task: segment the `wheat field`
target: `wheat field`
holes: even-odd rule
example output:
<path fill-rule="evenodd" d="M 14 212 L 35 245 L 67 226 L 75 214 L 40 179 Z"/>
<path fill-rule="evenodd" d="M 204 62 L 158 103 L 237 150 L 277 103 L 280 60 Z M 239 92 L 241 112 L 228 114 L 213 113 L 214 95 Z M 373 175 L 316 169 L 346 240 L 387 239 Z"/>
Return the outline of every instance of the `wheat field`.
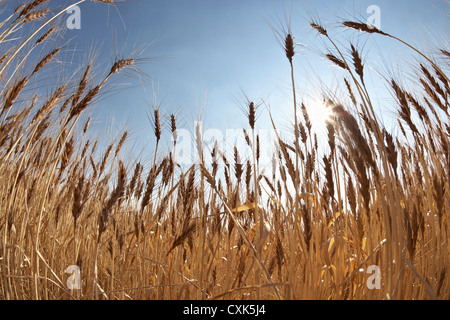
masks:
<path fill-rule="evenodd" d="M 393 299 L 406 300 L 450 300 L 449 240 L 450 180 L 450 83 L 448 77 L 450 54 L 444 46 L 430 56 L 393 35 L 358 21 L 343 21 L 341 26 L 368 37 L 382 37 L 406 47 L 418 59 L 409 71 L 417 85 L 414 91 L 405 88 L 396 77 L 382 79 L 395 98 L 392 107 L 400 129 L 398 135 L 388 131 L 377 115 L 365 79 L 365 62 L 356 46 L 344 47 L 333 39 L 333 30 L 312 20 L 310 26 L 331 48 L 324 56 L 345 74 L 341 81 L 347 101 L 328 100 L 327 153 L 321 155 L 308 112 L 295 89 L 296 52 L 292 32 L 279 33 L 279 38 L 292 73 L 285 76 L 291 85 L 291 106 L 295 116 L 289 138 L 278 133 L 272 159 L 275 170 L 271 176 L 262 173 L 257 111 L 274 109 L 263 101 L 248 101 L 244 115 L 249 125 L 243 129 L 250 154 L 244 156 L 237 147 L 228 157 L 218 145 L 211 150 L 205 148 L 197 131 L 196 148 L 200 160 L 186 168 L 178 165 L 170 153 L 164 154 L 159 143 L 164 135 L 177 139 L 177 114 L 170 114 L 168 127 L 162 125 L 162 110 L 152 110 L 153 132 L 156 140 L 153 161 L 149 163 L 131 161 L 123 151 L 129 140 L 129 131 L 122 132 L 104 146 L 101 141 L 90 139 L 91 118 L 85 116 L 102 95 L 107 85 L 125 72 L 137 68 L 135 57 L 119 58 L 106 70 L 99 70 L 91 61 L 78 68 L 78 73 L 44 82 L 43 94 L 36 92 L 36 83 L 47 77 L 46 68 L 62 54 L 56 38 L 61 29 L 55 22 L 59 11 L 51 10 L 52 1 L 26 1 L 0 23 L 0 291 L 0 299 L 88 300 L 93 299 L 128 300 L 243 299 L 274 300 L 278 299 L 357 300 Z M 29 34 L 16 37 L 17 32 L 36 19 L 41 22 L 26 30 Z M 37 61 L 34 56 L 43 46 L 49 48 Z M 272 130 L 279 133 L 277 119 L 272 119 Z M 109 5 L 115 2 L 96 0 Z M 208 164 L 206 155 L 214 161 Z"/>

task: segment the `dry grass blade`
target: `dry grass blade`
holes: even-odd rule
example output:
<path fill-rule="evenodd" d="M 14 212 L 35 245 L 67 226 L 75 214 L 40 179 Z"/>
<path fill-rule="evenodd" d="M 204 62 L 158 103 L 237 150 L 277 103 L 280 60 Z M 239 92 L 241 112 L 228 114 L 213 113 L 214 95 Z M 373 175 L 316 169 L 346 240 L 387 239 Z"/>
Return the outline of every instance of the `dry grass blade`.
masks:
<path fill-rule="evenodd" d="M 408 266 L 413 272 L 416 276 L 424 285 L 428 294 L 430 299 L 435 300 L 437 300 L 437 298 L 436 294 L 428 282 L 417 270 L 408 258 L 404 257 L 405 261 Z"/>

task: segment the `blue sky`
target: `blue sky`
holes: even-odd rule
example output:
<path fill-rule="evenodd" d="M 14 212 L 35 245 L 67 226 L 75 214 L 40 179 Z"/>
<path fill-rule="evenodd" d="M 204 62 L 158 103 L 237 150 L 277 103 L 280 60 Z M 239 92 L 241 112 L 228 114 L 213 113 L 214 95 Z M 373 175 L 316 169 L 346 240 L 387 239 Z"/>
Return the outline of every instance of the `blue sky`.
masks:
<path fill-rule="evenodd" d="M 372 37 L 339 27 L 338 22 L 347 19 L 365 21 L 370 15 L 366 11 L 370 5 L 378 5 L 381 11 L 381 29 L 427 50 L 438 46 L 449 49 L 449 2 L 445 0 L 420 1 L 402 0 L 391 1 L 383 0 L 326 0 L 304 1 L 254 0 L 135 0 L 120 2 L 116 8 L 87 1 L 81 5 L 81 30 L 66 30 L 64 39 L 70 39 L 68 49 L 76 49 L 74 60 L 84 61 L 93 47 L 99 51 L 98 60 L 111 64 L 115 53 L 125 56 L 146 48 L 140 55 L 143 60 L 137 67 L 143 72 L 134 79 L 127 79 L 126 90 L 120 90 L 112 96 L 99 102 L 93 114 L 99 126 L 106 125 L 113 137 L 125 125 L 133 134 L 131 138 L 138 145 L 149 144 L 150 151 L 154 141 L 149 121 L 154 91 L 163 115 L 177 114 L 180 126 L 192 131 L 193 122 L 199 119 L 202 105 L 204 128 L 215 128 L 222 130 L 246 127 L 248 122 L 238 102 L 244 102 L 242 89 L 251 100 L 265 99 L 270 104 L 279 127 L 287 130 L 291 121 L 292 106 L 289 64 L 270 26 L 277 28 L 278 18 L 285 26 L 284 10 L 291 16 L 293 34 L 298 44 L 294 64 L 299 99 L 312 109 L 321 90 L 340 91 L 343 73 L 322 57 L 328 46 L 308 24 L 315 17 L 328 29 L 331 36 L 348 49 L 350 42 L 362 49 L 363 57 L 367 59 L 366 72 L 368 85 L 373 88 L 373 98 L 379 103 L 380 115 L 394 114 L 389 93 L 385 91 L 377 73 L 400 72 L 400 67 L 386 67 L 386 62 L 395 66 L 409 63 L 414 57 L 412 52 L 392 41 L 378 36 Z M 262 105 L 257 125 L 261 128 L 270 128 L 267 112 Z M 394 122 L 388 116 L 385 122 Z M 68 0 L 59 3 L 74 3 Z"/>

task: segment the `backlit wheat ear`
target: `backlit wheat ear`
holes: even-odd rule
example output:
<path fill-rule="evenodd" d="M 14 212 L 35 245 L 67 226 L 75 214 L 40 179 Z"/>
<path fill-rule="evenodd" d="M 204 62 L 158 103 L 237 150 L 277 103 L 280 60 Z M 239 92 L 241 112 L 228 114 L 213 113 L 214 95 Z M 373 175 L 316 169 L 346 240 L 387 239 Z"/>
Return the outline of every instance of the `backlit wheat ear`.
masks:
<path fill-rule="evenodd" d="M 114 145 L 110 144 L 107 149 L 102 160 L 99 171 L 99 176 L 103 175 L 102 174 L 105 170 L 110 156 L 112 151 L 113 146 Z"/>
<path fill-rule="evenodd" d="M 128 135 L 128 131 L 125 131 L 121 137 L 118 143 L 117 147 L 115 151 L 115 157 L 117 157 L 117 156 L 120 152 L 120 151 L 122 148 L 126 140 Z"/>
<path fill-rule="evenodd" d="M 399 113 L 402 119 L 407 123 L 410 128 L 414 133 L 418 133 L 418 129 L 412 121 L 411 116 L 411 111 L 408 104 L 406 95 L 405 93 L 398 85 L 393 79 L 391 82 L 392 89 L 393 88 L 397 98 L 400 109 Z"/>
<path fill-rule="evenodd" d="M 174 114 L 171 114 L 171 118 L 170 116 L 171 122 L 171 128 L 172 136 L 174 141 L 174 145 L 176 143 L 178 135 L 177 132 L 177 128 L 176 119 Z"/>
<path fill-rule="evenodd" d="M 428 96 L 434 101 L 437 106 L 445 112 L 447 112 L 447 106 L 443 104 L 437 93 L 439 93 L 440 92 L 435 89 L 432 89 L 430 86 L 424 79 L 420 78 L 419 80 Z"/>
<path fill-rule="evenodd" d="M 195 141 L 195 145 L 197 153 L 201 161 L 203 162 L 204 158 L 203 148 L 203 144 L 202 142 L 203 140 L 202 135 L 202 131 L 201 122 L 197 122 L 195 126 L 195 138 L 194 136 Z"/>
<path fill-rule="evenodd" d="M 430 119 L 424 107 L 408 92 L 406 94 L 407 98 L 411 105 L 413 105 L 414 108 L 418 114 L 421 120 L 422 121 L 426 122 L 429 126 L 430 122 Z"/>
<path fill-rule="evenodd" d="M 239 184 L 240 182 L 243 171 L 243 164 L 242 164 L 240 156 L 236 146 L 234 148 L 234 153 L 235 171 L 235 175 L 238 182 Z"/>
<path fill-rule="evenodd" d="M 86 193 L 84 191 L 86 187 L 85 185 L 84 176 L 82 175 L 79 179 L 78 183 L 77 183 L 73 189 L 73 200 L 72 211 L 72 215 L 74 219 L 74 223 L 76 226 L 76 223 L 83 210 L 84 207 L 87 199 L 83 198 Z"/>
<path fill-rule="evenodd" d="M 336 148 L 336 144 L 335 131 L 334 125 L 329 121 L 326 121 L 327 134 L 328 138 L 328 142 L 330 149 L 332 157 Z"/>
<path fill-rule="evenodd" d="M 52 35 L 57 29 L 56 27 L 52 27 L 44 33 L 36 42 L 35 45 L 41 44 L 42 43 Z"/>
<path fill-rule="evenodd" d="M 440 52 L 448 58 L 450 58 L 450 52 L 443 49 L 440 49 Z"/>
<path fill-rule="evenodd" d="M 256 137 L 256 158 L 257 162 L 259 162 L 261 154 L 260 139 L 259 133 Z"/>
<path fill-rule="evenodd" d="M 245 179 L 245 183 L 247 187 L 247 194 L 249 194 L 251 178 L 252 178 L 252 165 L 249 160 L 248 162 L 247 160 L 246 170 Z"/>
<path fill-rule="evenodd" d="M 1 114 L 2 114 L 12 106 L 15 102 L 20 93 L 29 81 L 29 78 L 25 77 L 20 80 L 16 82 L 14 86 L 8 90 L 6 96 L 6 100 L 2 109 Z"/>
<path fill-rule="evenodd" d="M 133 66 L 135 62 L 135 60 L 133 59 L 122 59 L 117 61 L 116 61 L 111 68 L 110 73 L 110 74 L 114 74 L 117 73 L 124 68 L 129 66 Z"/>
<path fill-rule="evenodd" d="M 359 30 L 368 33 L 377 33 L 391 38 L 403 44 L 417 53 L 429 62 L 433 67 L 447 82 L 450 81 L 446 74 L 438 67 L 434 61 L 424 54 L 419 50 L 413 46 L 397 37 L 387 33 L 381 31 L 374 26 L 370 26 L 366 24 L 350 21 L 346 21 L 341 24 L 347 27 Z"/>
<path fill-rule="evenodd" d="M 310 26 L 317 31 L 322 35 L 324 36 L 328 36 L 328 34 L 325 28 L 320 25 L 316 23 L 312 22 L 311 24 L 310 22 Z"/>
<path fill-rule="evenodd" d="M 244 138 L 245 140 L 247 145 L 250 147 L 252 146 L 252 144 L 250 140 L 250 138 L 246 129 L 244 127 L 243 130 Z"/>
<path fill-rule="evenodd" d="M 325 55 L 329 60 L 341 68 L 345 70 L 347 70 L 348 69 L 345 63 L 341 60 L 337 58 L 337 57 L 330 53 L 329 53 Z"/>
<path fill-rule="evenodd" d="M 19 14 L 19 18 L 20 18 L 30 13 L 33 9 L 42 4 L 49 1 L 50 0 L 36 0 L 32 1 L 23 9 L 22 10 Z M 18 10 L 20 6 L 17 9 L 16 7 L 16 11 Z"/>
<path fill-rule="evenodd" d="M 13 13 L 13 15 L 15 15 L 25 7 L 25 4 L 21 4 L 17 6 Z"/>
<path fill-rule="evenodd" d="M 23 21 L 24 23 L 28 23 L 35 20 L 39 19 L 45 16 L 50 10 L 48 9 L 44 9 L 38 11 L 32 12 L 26 15 Z"/>
<path fill-rule="evenodd" d="M 82 100 L 77 103 L 76 105 L 71 108 L 68 119 L 67 118 L 66 123 L 69 123 L 72 118 L 76 117 L 82 113 L 90 104 L 94 97 L 98 95 L 100 91 L 102 85 L 98 85 L 89 91 Z"/>
<path fill-rule="evenodd" d="M 9 50 L 3 54 L 0 58 L 0 64 L 2 64 L 6 59 L 9 55 L 11 53 L 12 49 Z"/>
<path fill-rule="evenodd" d="M 214 144 L 214 146 L 211 152 L 212 166 L 212 176 L 214 177 L 216 176 L 219 164 L 218 163 L 218 155 L 219 149 L 218 151 L 219 146 L 218 145 L 218 141 L 216 140 Z"/>
<path fill-rule="evenodd" d="M 362 82 L 364 83 L 363 75 L 364 75 L 363 71 L 364 71 L 362 60 L 358 52 L 352 44 L 351 47 L 351 52 L 353 59 L 355 70 L 355 71 L 359 76 Z"/>
<path fill-rule="evenodd" d="M 422 64 L 420 64 L 420 67 L 422 72 L 426 77 L 429 82 L 432 86 L 435 92 L 437 92 L 444 100 L 447 99 L 446 93 L 444 91 L 438 83 L 436 79 L 432 76 L 428 69 Z M 446 84 L 445 78 L 440 80 L 445 84 Z M 440 75 L 440 72 L 437 72 L 438 75 Z"/>
<path fill-rule="evenodd" d="M 384 131 L 385 139 L 386 143 L 388 160 L 391 165 L 395 175 L 397 178 L 397 169 L 398 153 L 396 149 L 392 135 L 390 134 L 385 130 Z"/>
<path fill-rule="evenodd" d="M 33 72 L 32 71 L 32 75 L 37 73 L 38 72 L 51 60 L 60 52 L 60 48 L 58 48 L 53 50 L 42 59 L 40 61 L 36 66 Z"/>
<path fill-rule="evenodd" d="M 309 134 L 311 134 L 312 126 L 312 124 L 309 115 L 308 111 L 304 103 L 302 103 L 301 106 L 302 112 L 305 122 L 305 124 Z"/>
<path fill-rule="evenodd" d="M 346 21 L 342 23 L 345 27 L 346 27 L 358 30 L 363 32 L 370 33 L 376 33 L 384 35 L 388 35 L 387 34 L 378 29 L 374 26 L 369 26 L 368 24 L 355 22 L 351 21 Z"/>
<path fill-rule="evenodd" d="M 312 224 L 310 214 L 308 209 L 306 205 L 302 205 L 301 208 L 301 215 L 304 226 L 304 232 L 303 237 L 309 251 L 310 247 L 310 246 L 312 234 Z"/>
<path fill-rule="evenodd" d="M 167 253 L 167 255 L 169 255 L 171 251 L 183 243 L 197 228 L 197 224 L 194 222 L 183 229 L 182 233 L 176 238 L 169 249 Z"/>
<path fill-rule="evenodd" d="M 77 91 L 76 92 L 73 97 L 72 102 L 72 106 L 76 105 L 79 101 L 80 98 L 84 91 L 86 87 L 88 82 L 88 78 L 90 73 L 91 68 L 91 64 L 89 64 L 86 69 L 78 85 Z"/>
<path fill-rule="evenodd" d="M 160 118 L 159 109 L 155 109 L 154 112 L 154 120 L 153 118 L 154 124 L 153 122 L 154 128 L 154 134 L 158 142 L 161 138 L 161 125 Z"/>
<path fill-rule="evenodd" d="M 33 124 L 39 121 L 46 114 L 55 107 L 59 100 L 61 98 L 67 87 L 67 85 L 62 85 L 64 86 L 59 87 L 56 91 L 50 98 L 50 99 L 45 102 L 43 106 L 39 109 L 35 116 L 32 120 L 31 124 Z"/>
<path fill-rule="evenodd" d="M 346 86 L 351 99 L 354 106 L 358 105 L 357 104 L 357 102 L 354 94 L 350 84 L 348 80 L 345 78 L 344 77 L 344 82 Z"/>
<path fill-rule="evenodd" d="M 83 128 L 83 134 L 86 134 L 88 130 L 92 119 L 90 118 L 92 117 L 88 117 L 88 119 L 87 119 Z"/>
<path fill-rule="evenodd" d="M 138 162 L 135 167 L 135 169 L 131 180 L 128 187 L 128 196 L 131 196 L 135 191 L 135 189 L 138 183 L 138 181 L 142 172 L 143 166 Z"/>
<path fill-rule="evenodd" d="M 248 115 L 249 123 L 250 126 L 253 130 L 255 128 L 256 114 L 256 108 L 254 102 L 251 102 L 249 105 L 249 111 Z"/>
<path fill-rule="evenodd" d="M 291 33 L 288 33 L 285 39 L 285 48 L 284 46 L 286 56 L 291 64 L 292 64 L 292 60 L 295 54 L 294 46 L 294 42 L 293 37 Z"/>

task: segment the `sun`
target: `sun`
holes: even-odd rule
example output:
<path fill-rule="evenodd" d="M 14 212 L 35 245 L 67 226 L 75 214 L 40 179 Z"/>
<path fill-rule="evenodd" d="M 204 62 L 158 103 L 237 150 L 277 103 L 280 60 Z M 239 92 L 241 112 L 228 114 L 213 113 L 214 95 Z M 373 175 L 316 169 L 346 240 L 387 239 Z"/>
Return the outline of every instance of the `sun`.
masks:
<path fill-rule="evenodd" d="M 320 131 L 326 127 L 326 123 L 331 120 L 333 115 L 331 107 L 323 99 L 317 98 L 313 98 L 315 99 L 308 100 L 305 104 L 309 116 L 311 121 L 312 127 L 319 131 Z"/>

